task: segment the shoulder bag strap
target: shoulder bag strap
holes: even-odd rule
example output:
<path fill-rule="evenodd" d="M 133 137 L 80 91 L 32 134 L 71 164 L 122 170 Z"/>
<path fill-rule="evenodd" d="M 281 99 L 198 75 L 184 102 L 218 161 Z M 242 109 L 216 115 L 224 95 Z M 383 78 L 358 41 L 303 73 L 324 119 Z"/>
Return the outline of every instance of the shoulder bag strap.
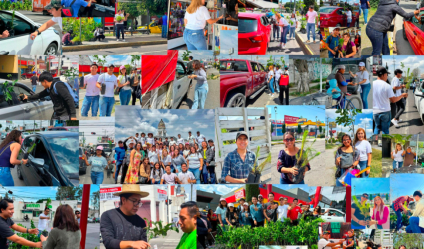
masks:
<path fill-rule="evenodd" d="M 5 151 L 5 150 L 11 146 L 11 144 L 13 144 L 13 142 L 8 144 L 8 146 L 6 146 L 0 154 L 0 157 Z"/>

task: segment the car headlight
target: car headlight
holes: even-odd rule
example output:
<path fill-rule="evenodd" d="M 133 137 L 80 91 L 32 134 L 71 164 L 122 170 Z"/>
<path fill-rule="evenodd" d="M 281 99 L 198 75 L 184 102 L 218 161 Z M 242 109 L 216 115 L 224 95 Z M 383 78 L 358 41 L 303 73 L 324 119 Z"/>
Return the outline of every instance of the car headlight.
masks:
<path fill-rule="evenodd" d="M 55 29 L 52 30 L 58 35 L 60 35 L 58 31 Z"/>

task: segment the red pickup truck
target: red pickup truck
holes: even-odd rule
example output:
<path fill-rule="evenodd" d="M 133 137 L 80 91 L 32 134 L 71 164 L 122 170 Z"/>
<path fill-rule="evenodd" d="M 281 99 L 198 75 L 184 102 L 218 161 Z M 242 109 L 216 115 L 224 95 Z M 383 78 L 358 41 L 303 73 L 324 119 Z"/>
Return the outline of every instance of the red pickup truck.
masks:
<path fill-rule="evenodd" d="M 257 62 L 243 59 L 224 59 L 220 61 L 220 107 L 246 107 L 246 98 L 253 99 L 265 89 L 267 85 L 267 74 L 263 65 Z"/>

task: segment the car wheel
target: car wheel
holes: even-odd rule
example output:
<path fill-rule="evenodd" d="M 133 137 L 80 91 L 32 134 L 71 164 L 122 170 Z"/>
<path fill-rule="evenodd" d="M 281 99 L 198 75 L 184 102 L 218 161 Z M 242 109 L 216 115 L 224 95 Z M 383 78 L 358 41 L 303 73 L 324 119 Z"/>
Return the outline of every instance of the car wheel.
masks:
<path fill-rule="evenodd" d="M 226 105 L 224 106 L 229 107 L 245 107 L 246 103 L 246 98 L 244 94 L 236 92 L 237 93 L 234 93 L 229 97 Z"/>
<path fill-rule="evenodd" d="M 404 40 L 407 40 L 407 38 L 404 25 L 403 23 L 402 27 L 403 27 L 402 31 L 402 35 Z"/>
<path fill-rule="evenodd" d="M 45 52 L 45 55 L 57 55 L 58 50 L 58 46 L 54 43 L 51 43 L 47 48 Z"/>
<path fill-rule="evenodd" d="M 19 179 L 22 180 L 23 180 L 23 176 L 21 170 L 21 165 L 18 165 L 17 168 L 17 174 Z"/>

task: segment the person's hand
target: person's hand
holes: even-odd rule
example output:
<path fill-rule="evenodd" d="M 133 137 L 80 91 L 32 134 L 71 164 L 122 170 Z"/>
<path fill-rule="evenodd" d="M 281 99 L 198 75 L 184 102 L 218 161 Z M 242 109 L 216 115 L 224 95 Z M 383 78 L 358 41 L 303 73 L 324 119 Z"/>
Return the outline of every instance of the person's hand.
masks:
<path fill-rule="evenodd" d="M 271 221 L 272 220 L 268 217 L 267 219 L 269 223 Z"/>
<path fill-rule="evenodd" d="M 400 96 L 402 96 L 406 98 L 408 97 L 408 93 L 404 93 Z"/>
<path fill-rule="evenodd" d="M 257 221 L 255 219 L 254 221 L 254 225 L 257 225 Z"/>
<path fill-rule="evenodd" d="M 20 159 L 22 160 L 22 164 L 25 165 L 27 164 L 28 160 L 29 159 Z"/>
<path fill-rule="evenodd" d="M 211 227 L 209 230 L 208 228 L 208 232 L 211 232 L 212 231 Z"/>
<path fill-rule="evenodd" d="M 217 19 L 222 19 L 223 17 L 223 15 L 222 15 Z"/>
<path fill-rule="evenodd" d="M 150 247 L 151 247 L 150 244 L 144 241 L 135 241 L 135 242 L 131 244 L 131 247 L 134 249 L 146 249 Z"/>
<path fill-rule="evenodd" d="M 221 222 L 220 226 L 223 227 L 224 226 Z"/>
<path fill-rule="evenodd" d="M 341 157 L 339 157 L 337 158 L 336 159 L 337 164 L 340 164 Z"/>
<path fill-rule="evenodd" d="M 297 168 L 293 167 L 290 169 L 290 173 L 292 173 L 294 175 L 298 175 L 298 173 L 299 173 Z"/>
<path fill-rule="evenodd" d="M 9 37 L 9 31 L 7 30 L 5 30 L 0 37 L 1 38 L 5 38 Z"/>
<path fill-rule="evenodd" d="M 414 15 L 419 15 L 420 11 L 421 10 L 414 10 Z"/>
<path fill-rule="evenodd" d="M 37 37 L 38 33 L 39 32 L 33 32 L 32 34 L 31 32 L 30 39 L 33 40 Z"/>
<path fill-rule="evenodd" d="M 41 242 L 43 242 L 47 240 L 47 238 L 43 235 L 41 233 L 40 238 Z"/>
<path fill-rule="evenodd" d="M 341 241 L 340 239 L 338 243 L 343 244 L 344 240 L 342 238 Z"/>
<path fill-rule="evenodd" d="M 36 248 L 42 248 L 42 241 L 38 242 L 35 242 L 36 246 Z"/>
<path fill-rule="evenodd" d="M 27 100 L 28 98 L 28 96 L 24 94 L 22 95 L 24 95 L 23 100 Z"/>
<path fill-rule="evenodd" d="M 38 228 L 33 228 L 35 229 L 30 229 L 27 231 L 31 234 L 39 234 L 39 232 Z"/>
<path fill-rule="evenodd" d="M 332 92 L 336 92 L 338 90 L 334 89 L 333 88 Z"/>
<path fill-rule="evenodd" d="M 248 213 L 246 211 L 245 216 L 246 217 L 248 217 Z"/>
<path fill-rule="evenodd" d="M 77 120 L 77 118 L 75 117 L 71 117 L 71 120 Z"/>
<path fill-rule="evenodd" d="M 254 210 L 257 211 L 258 211 L 258 209 L 255 205 Z"/>
<path fill-rule="evenodd" d="M 126 16 L 127 17 L 131 14 L 127 13 Z"/>
<path fill-rule="evenodd" d="M 349 69 L 349 74 L 353 74 L 352 73 Z"/>
<path fill-rule="evenodd" d="M 368 176 L 370 174 L 370 170 L 367 170 L 366 173 Z"/>
<path fill-rule="evenodd" d="M 361 220 L 357 223 L 360 224 L 361 226 L 365 226 L 367 223 L 363 220 Z"/>

